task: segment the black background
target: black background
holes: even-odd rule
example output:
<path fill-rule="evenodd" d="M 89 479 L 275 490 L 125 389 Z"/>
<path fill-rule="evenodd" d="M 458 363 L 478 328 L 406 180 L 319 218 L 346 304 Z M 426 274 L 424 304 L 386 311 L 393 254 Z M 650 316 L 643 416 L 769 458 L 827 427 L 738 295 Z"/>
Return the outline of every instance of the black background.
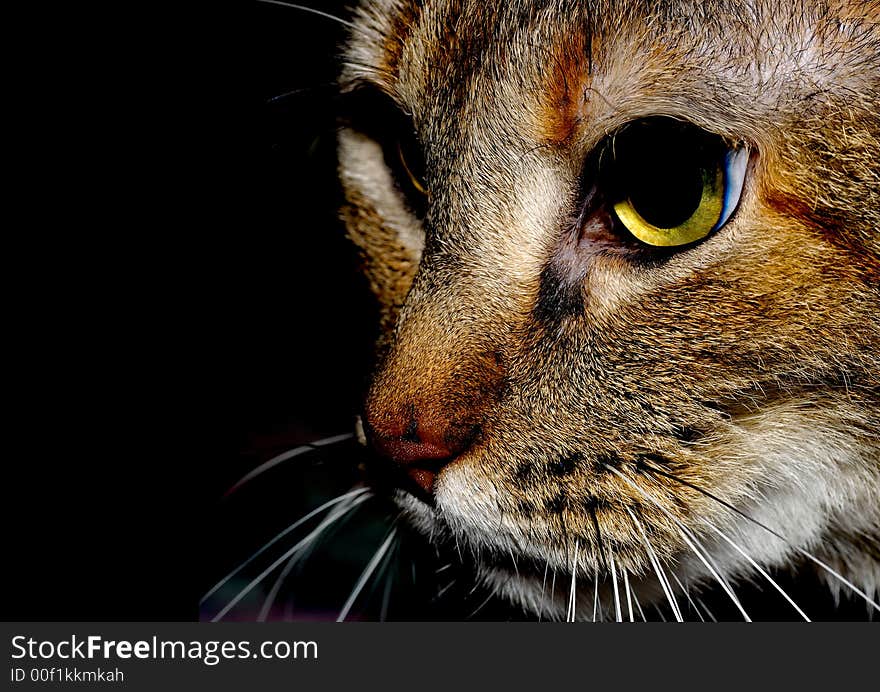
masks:
<path fill-rule="evenodd" d="M 0 616 L 7 620 L 196 620 L 198 597 L 204 586 L 204 556 L 221 539 L 213 529 L 218 496 L 245 470 L 298 442 L 350 430 L 369 363 L 376 309 L 357 270 L 358 258 L 337 219 L 339 198 L 334 147 L 336 52 L 345 35 L 342 25 L 300 11 L 258 2 L 241 2 L 188 17 L 126 15 L 107 9 L 30 18 L 27 27 L 48 62 L 35 67 L 34 92 L 45 92 L 25 142 L 37 142 L 58 133 L 43 149 L 23 152 L 18 213 L 11 215 L 7 253 L 7 426 L 4 562 L 8 585 Z M 344 16 L 343 2 L 320 2 L 320 9 Z"/>

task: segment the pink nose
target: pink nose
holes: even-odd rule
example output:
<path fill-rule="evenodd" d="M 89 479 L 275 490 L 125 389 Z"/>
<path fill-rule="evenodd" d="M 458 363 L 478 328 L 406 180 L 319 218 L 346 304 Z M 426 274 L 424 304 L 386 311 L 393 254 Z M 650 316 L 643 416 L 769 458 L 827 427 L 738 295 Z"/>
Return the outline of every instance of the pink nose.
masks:
<path fill-rule="evenodd" d="M 366 433 L 373 447 L 378 454 L 392 462 L 423 490 L 429 494 L 433 493 L 437 474 L 471 444 L 478 429 L 475 425 L 462 423 L 450 418 L 419 415 L 411 406 L 395 415 L 370 416 L 369 405 L 364 419 Z"/>

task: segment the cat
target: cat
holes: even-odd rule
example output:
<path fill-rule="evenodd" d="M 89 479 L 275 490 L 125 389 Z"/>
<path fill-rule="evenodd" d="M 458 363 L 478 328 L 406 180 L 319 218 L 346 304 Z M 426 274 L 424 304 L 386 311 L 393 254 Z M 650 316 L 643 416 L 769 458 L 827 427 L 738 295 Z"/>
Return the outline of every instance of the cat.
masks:
<path fill-rule="evenodd" d="M 375 365 L 355 431 L 289 450 L 254 468 L 227 492 L 217 568 L 277 524 L 285 527 L 206 593 L 200 604 L 203 618 L 670 620 L 787 619 L 861 619 L 880 611 L 880 356 L 880 3 L 402 0 L 363 1 L 347 15 L 273 0 L 262 1 L 344 29 L 335 131 L 344 226 L 380 309 Z M 303 112 L 298 88 L 284 121 Z"/>
<path fill-rule="evenodd" d="M 361 3 L 354 9 L 339 82 L 345 113 L 338 135 L 339 171 L 345 197 L 342 216 L 382 312 L 376 367 L 358 426 L 358 438 L 377 452 L 374 472 L 392 480 L 394 497 L 409 523 L 438 544 L 453 544 L 473 560 L 478 580 L 535 616 L 589 620 L 598 602 L 610 605 L 611 619 L 633 619 L 633 605 L 663 604 L 680 620 L 685 586 L 718 585 L 746 620 L 734 585 L 747 578 L 778 586 L 772 575 L 815 570 L 833 591 L 850 594 L 877 610 L 880 567 L 880 2 L 758 0 L 637 2 L 630 0 L 378 0 Z M 548 573 L 571 588 L 548 589 Z"/>

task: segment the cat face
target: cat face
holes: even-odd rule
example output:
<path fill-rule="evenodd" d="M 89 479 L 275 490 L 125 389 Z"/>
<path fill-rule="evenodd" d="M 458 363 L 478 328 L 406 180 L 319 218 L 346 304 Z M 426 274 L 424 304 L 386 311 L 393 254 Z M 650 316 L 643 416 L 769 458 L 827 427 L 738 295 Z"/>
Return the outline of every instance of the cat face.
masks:
<path fill-rule="evenodd" d="M 360 5 L 345 55 L 341 84 L 352 113 L 339 134 L 340 170 L 347 202 L 343 214 L 383 313 L 378 363 L 361 418 L 367 439 L 404 478 L 396 495 L 414 523 L 439 540 L 451 540 L 473 552 L 483 578 L 507 596 L 540 613 L 585 612 L 595 590 L 611 593 L 623 577 L 643 601 L 664 597 L 664 582 L 726 580 L 800 561 L 806 550 L 873 591 L 880 575 L 876 545 L 880 523 L 880 130 L 880 4 L 859 2 L 495 2 L 491 0 L 385 0 Z M 545 594 L 548 569 L 588 585 L 582 603 Z"/>

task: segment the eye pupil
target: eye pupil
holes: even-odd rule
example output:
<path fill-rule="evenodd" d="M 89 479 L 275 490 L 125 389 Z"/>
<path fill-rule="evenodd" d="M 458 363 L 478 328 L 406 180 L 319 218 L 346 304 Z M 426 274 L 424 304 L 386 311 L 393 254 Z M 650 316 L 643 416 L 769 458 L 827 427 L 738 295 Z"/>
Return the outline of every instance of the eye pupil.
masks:
<path fill-rule="evenodd" d="M 660 228 L 673 228 L 687 221 L 699 207 L 704 185 L 704 175 L 700 167 L 688 161 L 688 165 L 678 165 L 662 170 L 652 167 L 646 167 L 631 176 L 629 187 L 629 199 L 635 209 L 646 221 Z"/>

